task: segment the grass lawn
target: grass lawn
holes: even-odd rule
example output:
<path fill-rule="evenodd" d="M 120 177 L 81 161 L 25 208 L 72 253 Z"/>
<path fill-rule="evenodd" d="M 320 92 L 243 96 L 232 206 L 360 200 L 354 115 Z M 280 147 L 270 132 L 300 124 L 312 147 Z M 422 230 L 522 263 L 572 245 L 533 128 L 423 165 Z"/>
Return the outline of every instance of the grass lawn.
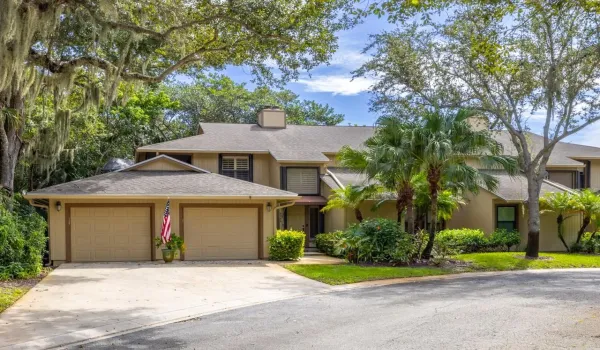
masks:
<path fill-rule="evenodd" d="M 4 311 L 26 293 L 31 287 L 27 286 L 23 286 L 21 287 L 0 287 L 0 313 Z"/>
<path fill-rule="evenodd" d="M 460 260 L 473 263 L 472 268 L 478 270 L 498 271 L 511 270 L 538 269 L 565 268 L 587 268 L 600 267 L 600 256 L 596 255 L 560 253 L 540 253 L 541 259 L 534 260 L 524 259 L 524 252 L 505 252 L 503 253 L 482 253 L 464 254 L 454 257 L 455 260 Z"/>
<path fill-rule="evenodd" d="M 464 254 L 453 257 L 453 259 L 468 262 L 472 265 L 467 267 L 463 266 L 456 268 L 418 267 L 398 267 L 362 266 L 350 264 L 332 265 L 285 265 L 287 269 L 305 277 L 332 285 L 339 285 L 366 281 L 398 278 L 430 276 L 459 273 L 471 271 L 494 271 L 562 268 L 585 268 L 600 267 L 600 256 L 594 255 L 559 253 L 540 253 L 541 259 L 535 260 L 524 259 L 524 252 L 505 252 L 503 253 L 482 253 Z"/>
<path fill-rule="evenodd" d="M 440 275 L 451 273 L 453 272 L 450 270 L 432 267 L 391 267 L 369 266 L 362 266 L 349 264 L 337 265 L 286 265 L 285 268 L 302 276 L 332 285 L 337 285 L 353 283 L 365 281 L 397 278 L 418 277 Z"/>

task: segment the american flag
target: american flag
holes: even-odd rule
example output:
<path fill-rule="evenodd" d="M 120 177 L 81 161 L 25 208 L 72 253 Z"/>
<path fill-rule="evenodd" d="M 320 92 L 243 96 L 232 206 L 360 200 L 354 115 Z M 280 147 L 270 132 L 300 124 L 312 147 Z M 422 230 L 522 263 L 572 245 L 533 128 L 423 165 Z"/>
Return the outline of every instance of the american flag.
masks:
<path fill-rule="evenodd" d="M 161 236 L 163 243 L 170 241 L 171 233 L 171 228 L 170 207 L 170 200 L 168 200 L 166 206 L 163 218 L 162 230 L 161 231 Z"/>

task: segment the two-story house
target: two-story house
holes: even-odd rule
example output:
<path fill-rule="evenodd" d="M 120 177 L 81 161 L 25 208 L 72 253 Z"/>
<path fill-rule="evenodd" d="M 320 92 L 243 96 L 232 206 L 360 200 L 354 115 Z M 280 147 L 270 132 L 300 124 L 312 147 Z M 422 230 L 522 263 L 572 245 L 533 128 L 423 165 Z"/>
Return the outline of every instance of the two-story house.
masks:
<path fill-rule="evenodd" d="M 267 258 L 267 239 L 279 228 L 293 228 L 306 232 L 308 246 L 318 233 L 343 229 L 355 221 L 352 211 L 337 209 L 322 214 L 321 210 L 333 189 L 365 182 L 365 177 L 336 165 L 336 153 L 344 146 L 360 147 L 374 132 L 374 127 L 286 125 L 285 111 L 275 108 L 265 108 L 258 114 L 258 124 L 234 124 L 202 123 L 196 136 L 140 147 L 136 152 L 134 165 L 121 170 L 30 192 L 26 196 L 33 204 L 48 207 L 51 259 L 56 264 L 66 261 L 120 261 L 153 260 L 160 256 L 151 241 L 159 234 L 166 204 L 169 199 L 173 232 L 182 235 L 188 248 L 183 257 L 188 260 Z M 497 227 L 518 229 L 526 238 L 526 182 L 523 176 L 511 177 L 496 171 L 500 184 L 494 193 L 484 190 L 470 197 L 467 204 L 457 211 L 446 227 L 465 227 L 480 228 L 489 234 Z M 561 143 L 556 146 L 548 167 L 549 179 L 544 183 L 542 192 L 553 192 L 585 187 L 600 189 L 600 148 Z M 541 250 L 562 250 L 556 235 L 555 215 L 545 214 L 542 221 Z M 371 211 L 372 203 L 364 203 L 363 213 L 367 216 L 396 217 L 395 204 L 392 199 L 375 211 Z M 514 152 L 506 134 L 501 132 L 496 135 L 510 155 Z M 531 134 L 533 148 L 540 143 L 539 136 Z M 575 218 L 566 225 L 579 226 L 579 219 Z"/>

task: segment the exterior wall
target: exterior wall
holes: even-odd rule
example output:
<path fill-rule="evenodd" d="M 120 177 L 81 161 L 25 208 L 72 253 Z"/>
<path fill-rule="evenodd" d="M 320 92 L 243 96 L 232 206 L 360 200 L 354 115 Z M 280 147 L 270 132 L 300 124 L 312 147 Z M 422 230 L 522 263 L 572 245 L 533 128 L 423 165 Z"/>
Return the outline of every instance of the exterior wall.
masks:
<path fill-rule="evenodd" d="M 184 166 L 168 160 L 164 159 L 159 160 L 155 161 L 143 165 L 136 169 L 138 171 L 169 171 L 190 170 Z"/>
<path fill-rule="evenodd" d="M 363 219 L 378 218 L 383 218 L 395 220 L 397 219 L 397 213 L 395 205 L 395 201 L 387 201 L 382 205 L 375 211 L 371 210 L 376 203 L 375 201 L 364 201 L 359 208 L 363 216 Z M 343 229 L 352 224 L 358 223 L 353 209 L 346 209 L 346 220 L 345 227 L 340 229 Z"/>
<path fill-rule="evenodd" d="M 60 200 L 63 209 L 60 212 L 56 211 L 56 199 L 51 200 L 48 208 L 50 247 L 50 259 L 54 261 L 66 261 L 66 204 L 79 203 L 113 203 L 117 204 L 130 203 L 150 203 L 154 204 L 154 236 L 159 235 L 162 224 L 162 219 L 167 200 L 166 198 L 151 198 L 140 200 L 114 199 L 76 199 Z M 275 233 L 275 211 L 268 212 L 266 208 L 267 200 L 215 200 L 171 199 L 171 207 L 172 233 L 179 234 L 180 228 L 179 204 L 184 203 L 208 203 L 217 205 L 220 204 L 252 204 L 263 203 L 263 249 L 264 257 L 268 257 L 268 247 L 267 238 Z M 160 249 L 156 249 L 155 257 L 160 260 L 161 256 Z M 273 202 L 271 206 L 275 206 Z"/>
<path fill-rule="evenodd" d="M 600 190 L 600 160 L 591 160 L 590 163 L 590 187 L 594 190 Z"/>
<path fill-rule="evenodd" d="M 326 155 L 329 160 L 326 165 L 328 167 L 339 167 L 339 165 L 336 156 L 337 158 L 337 154 L 328 154 Z"/>
<path fill-rule="evenodd" d="M 305 206 L 297 205 L 299 206 L 292 206 L 287 208 L 287 228 L 295 230 L 303 231 L 305 223 Z"/>
<path fill-rule="evenodd" d="M 269 164 L 270 166 L 270 161 L 272 157 L 270 154 L 253 154 L 253 182 L 257 183 L 262 185 L 271 186 L 271 174 Z"/>
<path fill-rule="evenodd" d="M 343 230 L 346 226 L 346 211 L 342 209 L 333 209 L 324 213 L 324 226 L 325 232 L 333 232 L 339 230 Z M 321 193 L 323 197 L 328 198 L 333 193 L 330 187 L 321 182 Z"/>
<path fill-rule="evenodd" d="M 218 164 L 218 153 L 194 153 L 192 157 L 192 164 L 197 167 L 215 173 L 219 173 Z"/>
<path fill-rule="evenodd" d="M 455 212 L 452 217 L 447 223 L 447 228 L 451 229 L 462 228 L 478 228 L 487 234 L 491 234 L 495 228 L 495 220 L 494 201 L 496 197 L 491 193 L 482 189 L 477 195 L 469 194 L 466 199 L 467 203 Z"/>
<path fill-rule="evenodd" d="M 261 110 L 258 115 L 258 123 L 261 127 L 272 128 L 286 128 L 286 116 L 285 111 L 281 110 Z"/>
<path fill-rule="evenodd" d="M 280 169 L 280 165 L 274 158 L 270 157 L 269 162 L 270 185 L 270 186 L 276 188 L 281 188 L 280 186 L 281 178 Z"/>

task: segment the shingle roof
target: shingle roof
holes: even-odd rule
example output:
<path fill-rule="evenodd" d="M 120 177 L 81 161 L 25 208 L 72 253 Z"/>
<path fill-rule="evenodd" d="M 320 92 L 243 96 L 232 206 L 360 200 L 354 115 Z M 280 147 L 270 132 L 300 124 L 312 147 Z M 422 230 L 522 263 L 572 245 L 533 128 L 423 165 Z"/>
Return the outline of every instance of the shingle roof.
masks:
<path fill-rule="evenodd" d="M 104 165 L 101 170 L 103 173 L 108 172 L 116 171 L 124 169 L 134 164 L 133 160 L 118 158 L 110 158 Z"/>
<path fill-rule="evenodd" d="M 109 196 L 123 195 L 138 196 L 171 196 L 194 197 L 245 197 L 249 196 L 258 197 L 277 197 L 286 198 L 297 197 L 296 193 L 286 191 L 209 172 L 190 166 L 190 171 L 142 171 L 134 170 L 134 167 L 120 171 L 108 173 L 49 187 L 28 193 L 25 197 L 32 198 L 44 198 L 50 196 L 100 196 L 104 195 Z"/>
<path fill-rule="evenodd" d="M 283 129 L 263 128 L 255 124 L 240 124 L 202 123 L 204 134 L 141 147 L 137 151 L 212 151 L 235 152 L 270 152 L 277 161 L 328 161 L 322 153 L 337 153 L 343 146 L 348 145 L 355 148 L 361 147 L 363 142 L 373 134 L 374 127 L 328 126 L 317 126 L 289 125 Z"/>
<path fill-rule="evenodd" d="M 498 185 L 497 189 L 491 192 L 502 199 L 509 201 L 525 201 L 528 199 L 527 186 L 527 181 L 525 176 L 521 174 L 514 176 L 510 176 L 505 172 L 500 170 L 496 171 L 490 170 L 483 171 L 492 175 L 498 179 Z M 333 176 L 329 175 L 321 177 L 331 189 L 339 188 L 333 177 L 339 180 L 343 186 L 354 185 L 364 185 L 366 182 L 366 176 L 357 173 L 345 168 L 328 168 Z M 540 196 L 548 192 L 562 192 L 571 190 L 559 184 L 546 180 L 543 181 Z"/>
<path fill-rule="evenodd" d="M 354 148 L 360 148 L 366 139 L 373 135 L 374 127 L 364 126 L 318 126 L 288 125 L 283 129 L 263 128 L 255 124 L 202 123 L 203 134 L 171 141 L 140 147 L 138 151 L 195 151 L 218 152 L 258 152 L 271 153 L 277 161 L 328 161 L 322 153 L 337 153 L 341 147 L 348 145 Z M 571 158 L 600 158 L 600 148 L 560 142 L 555 147 L 548 164 L 556 166 L 583 166 L 582 163 Z M 518 155 L 507 131 L 498 131 L 495 138 L 504 145 L 506 154 Z M 539 135 L 528 132 L 527 136 L 534 152 L 542 148 L 543 138 Z"/>
<path fill-rule="evenodd" d="M 528 199 L 527 182 L 526 177 L 522 174 L 515 176 L 511 176 L 502 171 L 494 171 L 486 170 L 485 172 L 494 176 L 498 181 L 498 185 L 497 190 L 490 191 L 502 199 L 509 201 L 525 201 Z M 563 192 L 571 190 L 564 186 L 545 179 L 541 187 L 540 197 L 549 192 Z"/>

